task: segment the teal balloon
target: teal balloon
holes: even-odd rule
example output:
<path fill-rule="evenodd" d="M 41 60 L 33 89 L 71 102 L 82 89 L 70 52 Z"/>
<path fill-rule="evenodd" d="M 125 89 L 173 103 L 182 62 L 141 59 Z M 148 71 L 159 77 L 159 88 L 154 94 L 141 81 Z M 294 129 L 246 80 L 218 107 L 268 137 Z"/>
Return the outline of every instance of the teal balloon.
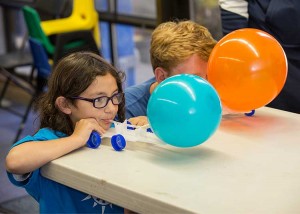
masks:
<path fill-rule="evenodd" d="M 191 147 L 196 146 L 206 141 L 218 128 L 222 117 L 222 108 L 219 96 L 218 94 L 211 84 L 202 78 L 194 75 L 186 74 L 180 74 L 168 78 L 158 85 L 153 92 L 149 100 L 147 108 L 147 114 L 150 125 L 154 133 L 163 141 L 168 144 L 178 147 Z"/>

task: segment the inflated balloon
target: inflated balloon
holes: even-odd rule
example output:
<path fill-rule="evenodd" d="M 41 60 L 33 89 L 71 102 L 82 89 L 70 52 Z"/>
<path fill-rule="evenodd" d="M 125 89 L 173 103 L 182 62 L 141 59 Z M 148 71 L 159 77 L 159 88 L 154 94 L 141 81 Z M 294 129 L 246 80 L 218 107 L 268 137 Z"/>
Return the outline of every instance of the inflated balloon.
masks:
<path fill-rule="evenodd" d="M 269 103 L 279 94 L 285 83 L 287 75 L 287 61 L 284 50 L 275 38 L 263 31 L 255 29 L 246 28 L 234 31 L 222 38 L 213 49 L 208 62 L 208 80 L 214 87 L 217 91 L 221 99 L 223 105 L 237 112 L 248 112 L 263 106 Z"/>
<path fill-rule="evenodd" d="M 179 147 L 190 147 L 198 145 L 207 140 L 216 130 L 220 124 L 222 109 L 220 99 L 215 89 L 205 80 L 195 75 L 181 74 L 166 79 L 157 86 L 153 92 L 149 100 L 147 110 L 147 114 L 150 125 L 153 131 L 160 139 L 168 144 Z"/>

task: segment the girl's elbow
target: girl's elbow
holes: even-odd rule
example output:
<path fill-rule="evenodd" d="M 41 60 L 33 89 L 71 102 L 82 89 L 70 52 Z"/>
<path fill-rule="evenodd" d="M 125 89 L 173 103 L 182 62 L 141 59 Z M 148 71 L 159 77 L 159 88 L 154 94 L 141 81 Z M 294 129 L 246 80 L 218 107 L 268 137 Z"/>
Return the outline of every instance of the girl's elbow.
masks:
<path fill-rule="evenodd" d="M 22 167 L 20 159 L 18 158 L 14 151 L 13 152 L 12 149 L 6 157 L 6 163 L 5 161 L 6 170 L 11 173 L 16 174 L 22 174 L 21 171 L 22 171 Z"/>

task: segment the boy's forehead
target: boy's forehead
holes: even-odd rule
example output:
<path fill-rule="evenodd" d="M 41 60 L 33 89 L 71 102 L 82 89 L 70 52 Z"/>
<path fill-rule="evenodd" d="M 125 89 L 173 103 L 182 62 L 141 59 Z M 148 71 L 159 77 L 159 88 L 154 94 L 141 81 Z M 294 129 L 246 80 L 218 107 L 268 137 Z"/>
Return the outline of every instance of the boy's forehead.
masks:
<path fill-rule="evenodd" d="M 207 62 L 203 60 L 198 56 L 196 55 L 194 55 L 192 56 L 180 63 L 175 67 L 171 69 L 170 75 L 183 74 L 192 74 L 200 76 L 205 78 L 206 77 L 207 69 Z"/>

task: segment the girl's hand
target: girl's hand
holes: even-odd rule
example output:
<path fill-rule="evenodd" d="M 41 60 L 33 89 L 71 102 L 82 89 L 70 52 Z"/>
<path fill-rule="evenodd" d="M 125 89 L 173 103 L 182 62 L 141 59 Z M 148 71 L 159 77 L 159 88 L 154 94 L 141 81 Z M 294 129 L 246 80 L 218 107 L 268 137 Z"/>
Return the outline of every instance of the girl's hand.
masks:
<path fill-rule="evenodd" d="M 88 140 L 93 130 L 94 131 L 95 131 L 102 135 L 106 132 L 105 131 L 98 123 L 95 118 L 85 118 L 87 119 L 82 119 L 77 122 L 75 126 L 73 134 L 71 136 L 77 139 L 80 143 L 81 141 L 81 145 L 84 146 Z"/>
<path fill-rule="evenodd" d="M 134 117 L 127 120 L 133 125 L 140 126 L 142 126 L 148 124 L 148 120 L 146 116 L 137 116 L 139 117 Z"/>

